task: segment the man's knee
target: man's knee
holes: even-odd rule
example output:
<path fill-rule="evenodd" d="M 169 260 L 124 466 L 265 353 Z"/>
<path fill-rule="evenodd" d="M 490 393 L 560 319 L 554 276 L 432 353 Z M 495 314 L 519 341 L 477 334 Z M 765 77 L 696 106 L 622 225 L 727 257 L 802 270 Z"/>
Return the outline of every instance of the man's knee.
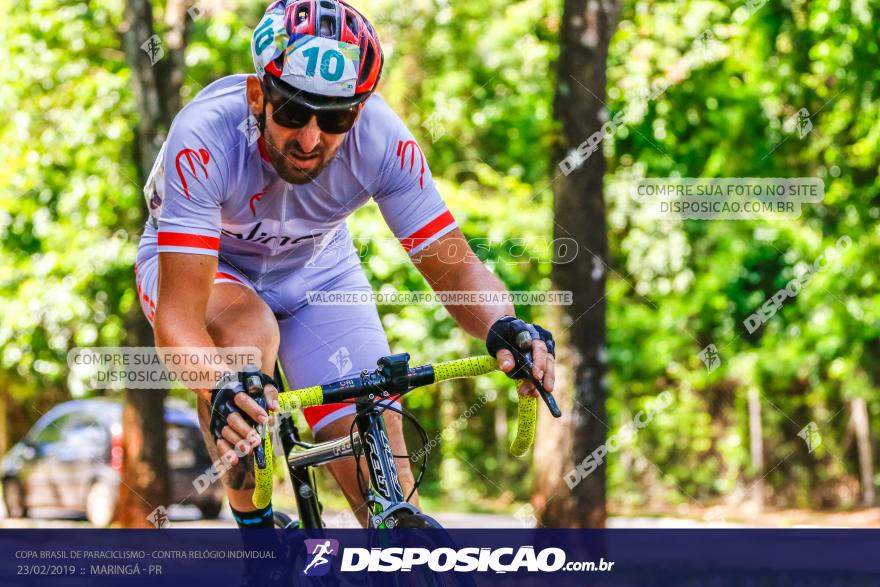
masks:
<path fill-rule="evenodd" d="M 264 353 L 269 353 L 273 362 L 280 342 L 280 333 L 277 321 L 268 305 L 254 292 L 248 289 L 243 292 L 240 286 L 228 284 L 218 284 L 212 293 L 206 318 L 207 328 L 216 346 L 224 347 L 249 346 L 257 347 Z"/>
<path fill-rule="evenodd" d="M 403 430 L 403 416 L 399 413 L 388 410 L 383 414 L 383 417 L 388 435 L 392 442 L 404 443 Z"/>
<path fill-rule="evenodd" d="M 258 347 L 264 352 L 270 352 L 275 356 L 280 343 L 280 335 L 277 323 L 270 313 L 268 317 L 260 316 L 256 319 L 252 316 L 247 315 L 223 317 L 207 328 L 215 344 L 220 347 Z"/>

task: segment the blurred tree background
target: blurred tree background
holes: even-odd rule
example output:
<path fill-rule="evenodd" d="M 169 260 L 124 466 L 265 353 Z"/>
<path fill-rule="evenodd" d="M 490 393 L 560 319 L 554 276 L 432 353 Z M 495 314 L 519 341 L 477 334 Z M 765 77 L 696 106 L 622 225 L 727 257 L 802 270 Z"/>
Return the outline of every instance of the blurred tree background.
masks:
<path fill-rule="evenodd" d="M 608 434 L 620 429 L 665 390 L 674 401 L 608 459 L 608 500 L 611 513 L 662 511 L 719 505 L 841 509 L 870 504 L 877 478 L 870 464 L 880 420 L 880 291 L 878 287 L 880 119 L 880 0 L 667 1 L 626 0 L 609 52 L 606 116 L 625 111 L 627 123 L 604 143 L 608 224 Z M 66 353 L 75 346 L 117 345 L 126 339 L 124 317 L 137 303 L 132 269 L 144 206 L 135 157 L 136 103 L 122 42 L 124 25 L 122 0 L 0 2 L 7 17 L 0 22 L 0 160 L 0 448 L 5 449 L 55 402 L 98 394 L 67 376 Z M 356 1 L 380 31 L 387 57 L 381 91 L 418 137 L 449 205 L 468 238 L 480 239 L 476 253 L 514 290 L 549 289 L 554 252 L 553 185 L 560 172 L 554 157 L 559 134 L 552 112 L 561 4 L 547 0 L 415 0 L 407 2 Z M 439 386 L 406 401 L 438 444 L 421 492 L 441 507 L 512 511 L 532 494 L 532 471 L 542 460 L 517 461 L 506 455 L 516 405 L 514 389 L 502 378 Z M 825 183 L 826 199 L 791 221 L 682 221 L 649 219 L 629 195 L 635 179 L 669 177 L 818 177 Z M 261 2 L 227 1 L 195 4 L 182 93 L 186 102 L 217 77 L 251 70 L 250 30 L 265 7 Z M 393 349 L 410 351 L 416 363 L 484 352 L 483 344 L 459 331 L 441 306 L 380 307 Z M 426 286 L 371 204 L 356 213 L 350 223 L 375 289 L 424 290 Z M 742 321 L 844 235 L 853 242 L 763 327 L 749 334 Z M 522 306 L 519 315 L 539 322 L 552 320 L 545 307 Z M 790 121 L 805 108 L 813 129 L 802 138 Z M 699 354 L 714 344 L 721 362 L 707 369 Z M 819 433 L 822 443 L 807 446 L 804 428 Z M 157 21 L 162 22 L 166 2 L 153 2 Z M 639 98 L 657 87 L 667 87 L 652 100 Z M 471 419 L 459 419 L 475 403 Z"/>

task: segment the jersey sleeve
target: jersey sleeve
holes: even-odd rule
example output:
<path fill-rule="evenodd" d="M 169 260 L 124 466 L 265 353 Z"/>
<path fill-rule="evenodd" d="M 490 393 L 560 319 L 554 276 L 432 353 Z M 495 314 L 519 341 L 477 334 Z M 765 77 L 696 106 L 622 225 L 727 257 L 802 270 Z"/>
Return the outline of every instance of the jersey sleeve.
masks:
<path fill-rule="evenodd" d="M 163 176 L 155 179 L 164 187 L 158 223 L 158 252 L 172 252 L 218 256 L 221 221 L 221 204 L 227 192 L 228 173 L 227 154 L 217 140 L 206 139 L 206 133 L 185 124 L 174 126 L 164 147 Z"/>
<path fill-rule="evenodd" d="M 411 257 L 458 226 L 439 193 L 423 153 L 407 126 L 382 102 L 383 133 L 387 138 L 385 145 L 385 154 L 373 198 L 377 203 L 386 222 Z"/>

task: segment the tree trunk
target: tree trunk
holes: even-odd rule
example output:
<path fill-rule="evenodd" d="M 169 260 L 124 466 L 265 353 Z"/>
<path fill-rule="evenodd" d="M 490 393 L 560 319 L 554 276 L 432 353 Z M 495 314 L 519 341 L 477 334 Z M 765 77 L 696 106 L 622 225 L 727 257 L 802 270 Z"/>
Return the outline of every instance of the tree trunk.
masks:
<path fill-rule="evenodd" d="M 866 402 L 864 398 L 858 397 L 851 400 L 852 420 L 858 454 L 860 478 L 862 493 L 862 505 L 866 507 L 873 507 L 875 499 L 873 457 L 869 429 L 869 416 Z"/>
<path fill-rule="evenodd" d="M 168 30 L 165 41 L 155 35 L 152 6 L 150 0 L 126 0 L 126 18 L 123 42 L 127 61 L 131 70 L 139 117 L 134 148 L 135 160 L 141 185 L 145 182 L 175 113 L 180 105 L 180 90 L 183 78 L 183 53 L 189 37 L 189 23 L 185 13 L 191 2 L 171 0 L 167 3 L 165 23 Z M 120 496 L 115 517 L 116 524 L 125 527 L 150 527 L 155 525 L 153 513 L 160 506 L 168 508 L 171 497 L 170 478 L 167 460 L 164 408 L 165 390 L 131 390 L 127 391 L 123 417 L 123 445 L 124 457 Z M 152 330 L 136 305 L 126 317 L 129 346 L 153 346 Z M 141 49 L 152 37 L 159 43 L 152 53 Z M 146 210 L 142 207 L 141 226 L 146 219 Z"/>
<path fill-rule="evenodd" d="M 764 459 L 763 430 L 760 397 L 758 389 L 754 387 L 749 387 L 747 395 L 747 399 L 749 418 L 750 448 L 752 467 L 752 473 L 758 477 L 752 487 L 752 501 L 757 511 L 762 511 L 765 503 L 765 493 L 764 472 L 765 468 Z"/>
<path fill-rule="evenodd" d="M 553 265 L 554 288 L 572 292 L 572 305 L 561 307 L 558 353 L 562 378 L 556 384 L 560 407 L 566 411 L 564 419 L 556 420 L 542 412 L 540 442 L 536 450 L 542 462 L 537 474 L 534 506 L 539 524 L 552 527 L 604 527 L 606 519 L 606 489 L 605 458 L 588 474 L 580 474 L 575 467 L 606 442 L 605 377 L 607 361 L 605 287 L 608 246 L 603 193 L 604 159 L 601 146 L 588 157 L 581 157 L 573 165 L 571 157 L 590 136 L 600 131 L 608 116 L 605 104 L 606 88 L 606 66 L 608 46 L 619 16 L 621 0 L 565 0 L 563 18 L 560 29 L 560 52 L 554 110 L 563 131 L 556 160 L 560 162 L 561 175 L 554 167 L 555 217 L 554 237 L 576 240 L 579 252 L 572 262 Z"/>
<path fill-rule="evenodd" d="M 11 395 L 9 392 L 7 382 L 0 378 L 0 454 L 5 455 L 8 449 L 8 412 L 7 407 L 11 399 Z"/>

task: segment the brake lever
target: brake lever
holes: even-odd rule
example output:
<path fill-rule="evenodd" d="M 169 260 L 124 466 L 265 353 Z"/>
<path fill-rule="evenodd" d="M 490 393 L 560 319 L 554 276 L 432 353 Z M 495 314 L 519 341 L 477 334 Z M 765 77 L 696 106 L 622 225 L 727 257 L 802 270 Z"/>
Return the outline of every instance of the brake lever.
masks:
<path fill-rule="evenodd" d="M 245 366 L 244 377 L 244 386 L 249 396 L 268 414 L 269 412 L 260 375 L 258 369 L 252 365 Z M 264 447 L 267 430 L 267 426 L 255 422 L 255 429 L 260 437 L 260 444 L 254 449 L 253 453 L 256 465 L 260 469 L 265 469 L 267 465 Z"/>
<path fill-rule="evenodd" d="M 532 340 L 530 334 L 525 331 L 521 331 L 516 338 L 516 343 L 522 354 L 524 364 L 527 371 L 527 377 L 534 385 L 553 416 L 557 418 L 561 417 L 561 412 L 552 394 L 546 391 L 541 382 L 537 381 L 533 375 L 532 344 Z"/>

